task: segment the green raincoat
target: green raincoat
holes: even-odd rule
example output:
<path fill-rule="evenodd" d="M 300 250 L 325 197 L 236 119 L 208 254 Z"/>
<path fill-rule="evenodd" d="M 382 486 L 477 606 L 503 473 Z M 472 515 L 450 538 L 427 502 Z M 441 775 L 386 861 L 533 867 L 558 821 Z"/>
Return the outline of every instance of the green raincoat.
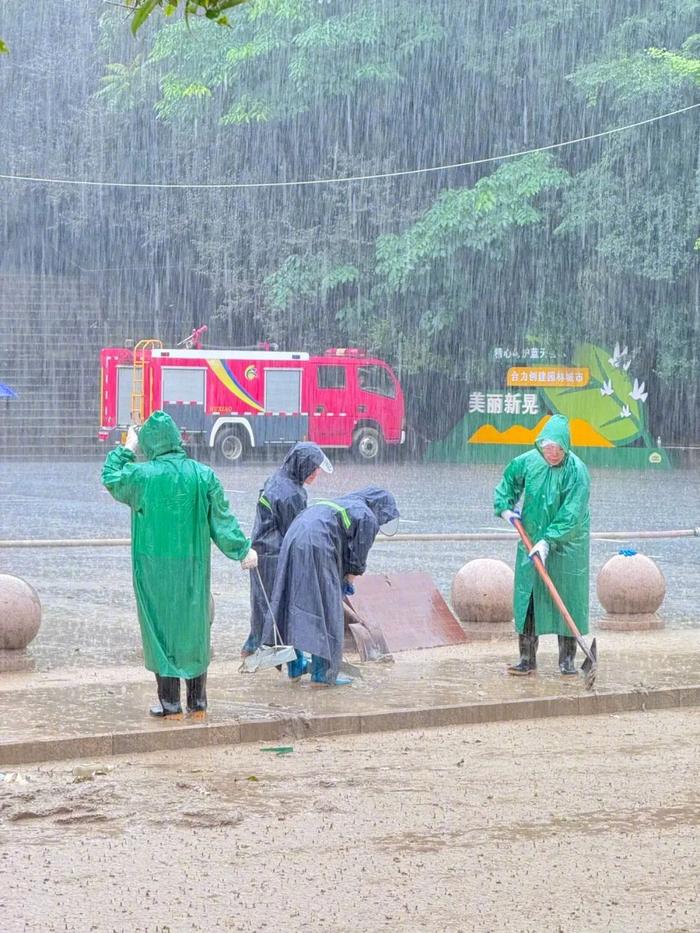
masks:
<path fill-rule="evenodd" d="M 195 678 L 206 671 L 210 660 L 210 539 L 231 559 L 242 560 L 251 546 L 229 508 L 221 483 L 210 468 L 189 458 L 183 448 L 179 431 L 171 417 L 162 411 L 155 411 L 139 431 L 139 446 L 148 461 L 135 463 L 134 453 L 120 445 L 108 454 L 102 472 L 102 482 L 115 499 L 130 506 L 132 513 L 132 571 L 146 668 L 161 676 Z"/>
<path fill-rule="evenodd" d="M 524 527 L 533 544 L 543 539 L 551 546 L 545 567 L 581 633 L 588 634 L 589 602 L 589 475 L 586 466 L 570 449 L 570 435 L 568 421 L 564 416 L 554 415 L 547 423 L 535 442 L 535 449 L 516 457 L 507 467 L 494 495 L 494 510 L 499 516 L 505 509 L 512 509 L 523 495 L 522 518 Z M 535 633 L 539 635 L 550 634 L 571 635 L 523 546 L 519 542 L 516 557 L 514 603 L 515 630 L 523 634 L 528 605 L 532 594 L 534 602 Z M 550 467 L 541 452 L 541 444 L 547 440 L 554 441 L 566 451 L 565 458 L 559 466 Z"/>

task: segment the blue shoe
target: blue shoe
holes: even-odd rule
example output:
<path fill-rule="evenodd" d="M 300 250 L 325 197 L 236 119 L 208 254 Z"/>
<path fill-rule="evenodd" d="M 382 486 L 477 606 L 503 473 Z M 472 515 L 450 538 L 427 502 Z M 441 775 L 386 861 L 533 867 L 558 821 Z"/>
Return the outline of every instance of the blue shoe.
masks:
<path fill-rule="evenodd" d="M 253 655 L 260 646 L 260 639 L 256 637 L 251 633 L 250 633 L 240 652 L 240 656 L 243 658 Z"/>
<path fill-rule="evenodd" d="M 316 688 L 321 687 L 334 687 L 349 686 L 353 684 L 353 679 L 342 675 L 338 675 L 333 683 L 326 680 L 315 680 L 312 675 L 311 686 Z"/>

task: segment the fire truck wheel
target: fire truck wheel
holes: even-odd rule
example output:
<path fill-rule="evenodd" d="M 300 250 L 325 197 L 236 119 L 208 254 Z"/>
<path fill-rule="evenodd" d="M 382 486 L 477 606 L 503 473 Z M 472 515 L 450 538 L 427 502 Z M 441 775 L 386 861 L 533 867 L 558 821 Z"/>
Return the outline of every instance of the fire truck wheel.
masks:
<path fill-rule="evenodd" d="M 223 428 L 217 433 L 215 444 L 215 451 L 217 462 L 221 464 L 229 464 L 238 463 L 243 460 L 247 447 L 247 442 L 241 432 L 235 428 Z"/>
<path fill-rule="evenodd" d="M 353 452 L 355 457 L 358 461 L 366 463 L 374 462 L 381 457 L 383 449 L 383 439 L 379 430 L 369 427 L 362 427 L 356 431 L 353 440 Z"/>

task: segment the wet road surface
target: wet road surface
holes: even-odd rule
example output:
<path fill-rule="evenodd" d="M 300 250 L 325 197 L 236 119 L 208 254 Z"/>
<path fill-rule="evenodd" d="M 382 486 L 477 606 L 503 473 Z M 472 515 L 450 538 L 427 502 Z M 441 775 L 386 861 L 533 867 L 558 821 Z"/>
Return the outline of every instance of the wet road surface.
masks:
<path fill-rule="evenodd" d="M 128 548 L 106 549 L 0 550 L 0 569 L 27 579 L 39 592 L 44 609 L 43 626 L 30 650 L 40 669 L 70 665 L 88 666 L 138 662 L 140 641 L 135 613 Z M 0 486 L 3 538 L 129 537 L 129 509 L 113 501 L 100 484 L 101 463 L 13 463 L 4 464 Z M 491 514 L 492 491 L 500 476 L 499 467 L 440 464 L 383 464 L 369 469 L 339 457 L 334 474 L 313 486 L 313 496 L 324 498 L 342 494 L 371 482 L 385 485 L 395 493 L 402 515 L 402 532 L 504 531 L 505 525 Z M 592 530 L 640 530 L 693 527 L 700 514 L 697 479 L 693 471 L 633 472 L 592 470 Z M 632 545 L 658 562 L 669 588 L 661 611 L 669 627 L 700 628 L 700 538 L 638 542 L 591 542 L 591 618 L 601 613 L 595 595 L 595 577 L 601 565 L 621 547 Z M 453 575 L 466 561 L 479 557 L 496 557 L 513 564 L 515 543 L 378 543 L 370 554 L 368 572 L 428 570 L 448 600 Z M 211 638 L 216 658 L 234 659 L 248 630 L 248 576 L 214 549 L 212 588 L 217 610 Z M 256 462 L 218 470 L 233 509 L 245 531 L 251 530 L 257 492 L 275 464 Z"/>
<path fill-rule="evenodd" d="M 695 933 L 700 927 L 697 830 L 700 820 L 697 774 L 700 767 L 700 710 L 685 710 L 500 724 L 295 741 L 283 755 L 252 746 L 123 757 L 76 767 L 73 763 L 21 768 L 0 785 L 0 872 L 12 881 L 0 890 L 3 929 L 8 933 L 113 931 L 314 930 L 323 933 L 412 930 L 440 933 L 501 933 L 632 930 L 641 933 Z"/>

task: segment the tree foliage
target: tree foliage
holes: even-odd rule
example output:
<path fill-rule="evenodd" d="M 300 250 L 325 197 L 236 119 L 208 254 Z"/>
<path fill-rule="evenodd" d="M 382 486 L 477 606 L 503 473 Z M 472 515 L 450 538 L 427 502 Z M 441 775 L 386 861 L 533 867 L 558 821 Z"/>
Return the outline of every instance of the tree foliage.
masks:
<path fill-rule="evenodd" d="M 213 190 L 88 188 L 7 189 L 2 207 L 7 243 L 0 266 L 15 269 L 90 270 L 128 337 L 158 330 L 167 340 L 206 320 L 217 343 L 271 339 L 302 350 L 357 343 L 384 356 L 400 369 L 418 423 L 435 437 L 445 428 L 426 400 L 443 397 L 442 418 L 458 417 L 469 385 L 493 386 L 503 375 L 494 363 L 493 347 L 537 345 L 566 361 L 580 344 L 611 345 L 622 339 L 639 354 L 639 372 L 649 373 L 655 434 L 700 437 L 700 284 L 697 110 L 645 125 L 642 121 L 698 101 L 698 0 L 489 0 L 481 2 L 250 0 L 224 12 L 230 28 L 218 28 L 181 4 L 154 4 L 138 30 L 135 40 L 124 11 L 110 6 L 97 23 L 83 0 L 62 20 L 51 3 L 34 12 L 21 0 L 2 0 L 0 32 L 13 47 L 0 72 L 4 100 L 12 100 L 3 128 L 9 170 L 18 174 L 143 183 L 237 183 L 255 187 Z M 373 176 L 508 155 L 637 123 L 637 128 L 526 157 L 373 180 Z M 274 187 L 280 183 L 350 177 L 362 179 L 351 183 Z"/>
<path fill-rule="evenodd" d="M 473 187 L 442 191 L 433 205 L 418 221 L 401 234 L 386 234 L 378 239 L 376 272 L 386 292 L 405 292 L 412 286 L 416 278 L 430 275 L 435 263 L 453 260 L 457 252 L 466 248 L 484 250 L 515 228 L 536 224 L 542 220 L 542 214 L 535 203 L 536 196 L 548 189 L 563 186 L 568 174 L 554 165 L 550 155 L 536 154 L 506 164 L 477 182 Z"/>
<path fill-rule="evenodd" d="M 221 26 L 229 26 L 228 13 L 234 8 L 247 1 L 245 0 L 125 0 L 125 5 L 133 8 L 134 13 L 131 22 L 131 32 L 135 35 L 148 18 L 157 10 L 161 10 L 167 18 L 180 12 L 186 21 L 193 17 L 199 17 L 212 21 Z"/>
<path fill-rule="evenodd" d="M 278 120 L 311 110 L 318 101 L 351 96 L 362 86 L 399 83 L 408 72 L 413 54 L 425 43 L 440 38 L 440 25 L 435 16 L 420 9 L 410 0 L 398 0 L 387 7 L 372 0 L 359 0 L 351 10 L 331 14 L 316 0 L 250 0 L 235 18 L 235 29 L 212 32 L 207 22 L 177 22 L 156 34 L 143 68 L 136 72 L 128 69 L 134 82 L 157 80 L 161 96 L 153 103 L 160 119 L 188 121 L 202 114 L 202 98 L 211 116 L 223 125 L 235 126 Z"/>
<path fill-rule="evenodd" d="M 220 26 L 229 26 L 228 12 L 248 0 L 123 0 L 123 6 L 132 11 L 131 24 L 131 32 L 135 35 L 143 25 L 156 11 L 161 11 L 165 17 L 172 17 L 179 12 L 187 23 L 194 18 L 202 18 L 213 22 Z M 0 38 L 0 54 L 10 52 L 7 44 Z"/>

